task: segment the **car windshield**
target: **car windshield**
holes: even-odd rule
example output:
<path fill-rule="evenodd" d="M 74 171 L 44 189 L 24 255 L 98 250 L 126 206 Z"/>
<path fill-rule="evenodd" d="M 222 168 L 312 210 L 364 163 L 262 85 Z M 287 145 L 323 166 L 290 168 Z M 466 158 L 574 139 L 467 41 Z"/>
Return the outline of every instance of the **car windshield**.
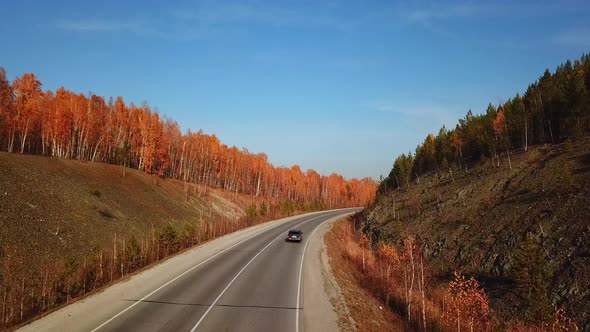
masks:
<path fill-rule="evenodd" d="M 291 230 L 290 232 L 289 230 L 289 235 L 300 235 L 302 232 L 298 230 Z"/>

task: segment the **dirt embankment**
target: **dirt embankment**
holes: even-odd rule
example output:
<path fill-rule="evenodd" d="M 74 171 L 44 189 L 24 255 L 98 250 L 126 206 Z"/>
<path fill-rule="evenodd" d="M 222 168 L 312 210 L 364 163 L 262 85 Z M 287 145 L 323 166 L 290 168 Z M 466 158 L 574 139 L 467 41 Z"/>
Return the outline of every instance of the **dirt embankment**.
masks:
<path fill-rule="evenodd" d="M 111 165 L 5 153 L 0 152 L 0 242 L 3 247 L 20 248 L 35 254 L 30 257 L 30 263 L 35 264 L 41 259 L 82 255 L 112 243 L 115 233 L 122 239 L 147 234 L 167 223 L 171 224 L 179 230 L 193 226 L 203 221 L 221 218 L 235 220 L 244 215 L 244 207 L 252 202 L 247 198 L 224 193 L 218 190 L 208 189 L 206 193 L 200 194 L 196 186 L 145 174 L 136 170 L 126 169 L 124 177 L 122 167 Z"/>
<path fill-rule="evenodd" d="M 271 206 L 273 201 L 198 186 L 112 165 L 34 156 L 0 153 L 0 267 L 0 330 L 14 326 L 118 280 L 122 277 L 182 249 L 273 217 L 278 213 L 270 208 L 264 216 L 244 218 L 246 207 Z"/>
<path fill-rule="evenodd" d="M 583 329 L 590 326 L 590 139 L 586 138 L 557 145 L 535 146 L 524 152 L 511 152 L 511 170 L 506 155 L 501 156 L 499 166 L 488 159 L 466 170 L 445 171 L 422 177 L 407 187 L 381 196 L 374 205 L 367 209 L 365 216 L 365 229 L 373 240 L 401 245 L 404 238 L 413 237 L 422 248 L 429 267 L 441 284 L 448 282 L 452 271 L 457 270 L 476 277 L 485 287 L 496 315 L 503 320 L 523 320 L 534 321 L 533 313 L 538 314 L 528 301 L 527 296 L 545 302 L 542 293 L 546 292 L 549 306 L 564 307 L 568 315 L 574 318 Z M 544 278 L 523 285 L 522 277 L 537 275 Z M 524 294 L 527 287 L 534 293 Z M 526 267 L 539 267 L 536 271 Z"/>

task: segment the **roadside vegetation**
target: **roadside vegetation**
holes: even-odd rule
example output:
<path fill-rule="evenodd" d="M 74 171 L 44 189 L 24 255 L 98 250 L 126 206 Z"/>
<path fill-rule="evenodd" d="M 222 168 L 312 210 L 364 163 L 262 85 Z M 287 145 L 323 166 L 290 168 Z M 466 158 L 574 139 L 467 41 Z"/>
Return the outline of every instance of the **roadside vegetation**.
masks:
<path fill-rule="evenodd" d="M 135 170 L 127 170 L 124 178 L 121 166 L 0 152 L 0 266 L 0 329 L 11 329 L 23 322 L 47 313 L 124 278 L 133 273 L 183 250 L 245 227 L 282 217 L 325 208 L 319 203 L 298 203 L 240 194 L 212 188 L 202 189 L 192 183 L 187 194 L 184 182 L 160 177 Z"/>
<path fill-rule="evenodd" d="M 406 320 L 412 330 L 573 330 L 590 328 L 589 276 L 590 204 L 590 57 L 584 54 L 581 59 L 564 63 L 553 72 L 548 70 L 521 94 L 495 105 L 490 104 L 480 115 L 469 112 L 453 129 L 441 128 L 437 135 L 431 134 L 414 151 L 396 157 L 388 177 L 381 179 L 376 199 L 363 213 L 356 216 L 354 226 L 342 235 L 351 242 L 346 255 L 359 271 L 359 280 Z"/>
<path fill-rule="evenodd" d="M 518 321 L 503 321 L 490 307 L 488 297 L 485 290 L 473 276 L 466 275 L 456 270 L 443 283 L 434 275 L 426 262 L 424 251 L 424 244 L 412 238 L 405 238 L 401 245 L 393 245 L 378 241 L 372 243 L 361 230 L 362 215 L 358 214 L 336 224 L 326 238 L 331 265 L 342 288 L 355 325 L 353 329 L 361 331 L 377 331 L 381 330 L 400 331 L 494 331 L 498 330 L 517 331 L 578 331 L 579 329 L 573 320 L 566 315 L 563 308 L 548 312 L 545 320 L 537 326 Z M 369 299 L 364 298 L 360 299 L 349 295 L 360 292 L 354 288 L 360 287 L 369 292 L 367 296 L 372 297 L 378 301 L 378 307 Z M 390 314 L 379 313 L 384 307 Z M 345 280 L 350 277 L 354 280 L 351 284 Z M 381 317 L 394 317 L 388 319 Z"/>

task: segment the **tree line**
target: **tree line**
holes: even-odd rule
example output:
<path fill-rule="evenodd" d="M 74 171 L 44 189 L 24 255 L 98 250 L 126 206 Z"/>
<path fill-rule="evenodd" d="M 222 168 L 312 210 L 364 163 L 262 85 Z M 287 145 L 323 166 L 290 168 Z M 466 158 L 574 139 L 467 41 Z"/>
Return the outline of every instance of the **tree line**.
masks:
<path fill-rule="evenodd" d="M 377 184 L 370 178 L 348 180 L 337 174 L 323 176 L 311 169 L 304 171 L 297 165 L 290 167 L 274 167 L 263 153 L 254 154 L 247 150 L 225 145 L 214 135 L 205 134 L 202 130 L 182 133 L 177 122 L 161 115 L 144 102 L 140 105 L 126 104 L 122 97 L 108 99 L 92 94 L 86 95 L 69 91 L 62 87 L 56 91 L 41 91 L 42 83 L 33 73 L 26 73 L 9 83 L 4 69 L 0 66 L 0 150 L 122 165 L 160 176 L 222 189 L 229 191 L 303 203 L 314 202 L 328 208 L 347 206 L 365 206 L 373 199 Z"/>
<path fill-rule="evenodd" d="M 558 143 L 588 134 L 590 127 L 590 55 L 586 54 L 573 63 L 569 60 L 558 66 L 553 74 L 547 69 L 537 81 L 529 85 L 522 96 L 518 93 L 513 97 L 497 105 L 490 104 L 482 114 L 473 114 L 470 109 L 464 118 L 460 119 L 454 129 L 441 128 L 437 135 L 429 134 L 413 153 L 401 154 L 395 160 L 389 175 L 379 183 L 379 193 L 398 188 L 409 186 L 412 180 L 419 180 L 420 176 L 438 170 L 467 170 L 468 165 L 488 157 L 497 166 L 501 165 L 500 155 L 505 156 L 505 163 L 511 168 L 510 152 L 518 149 L 526 152 L 530 145 Z"/>

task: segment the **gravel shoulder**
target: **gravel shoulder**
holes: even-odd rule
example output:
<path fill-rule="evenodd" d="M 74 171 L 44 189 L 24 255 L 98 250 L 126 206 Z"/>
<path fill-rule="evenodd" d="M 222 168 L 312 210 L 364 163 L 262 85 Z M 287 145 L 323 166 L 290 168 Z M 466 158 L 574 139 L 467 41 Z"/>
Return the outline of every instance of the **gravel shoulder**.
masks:
<path fill-rule="evenodd" d="M 350 314 L 341 290 L 332 271 L 324 238 L 325 234 L 331 230 L 334 223 L 347 217 L 339 216 L 327 221 L 317 228 L 311 238 L 305 255 L 303 282 L 303 331 L 354 331 L 356 325 Z"/>

